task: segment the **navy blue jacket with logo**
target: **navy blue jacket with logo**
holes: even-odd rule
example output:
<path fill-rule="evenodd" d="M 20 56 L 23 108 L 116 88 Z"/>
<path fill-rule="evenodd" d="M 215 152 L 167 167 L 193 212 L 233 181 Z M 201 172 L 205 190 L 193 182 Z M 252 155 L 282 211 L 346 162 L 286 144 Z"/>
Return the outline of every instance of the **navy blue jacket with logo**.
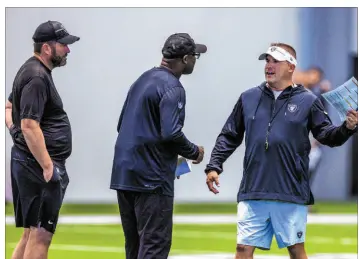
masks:
<path fill-rule="evenodd" d="M 338 127 L 332 125 L 331 121 L 320 100 L 312 93 L 299 84 L 295 87 L 289 86 L 275 100 L 273 92 L 263 83 L 259 86 L 245 91 L 240 97 L 217 139 L 208 164 L 205 171 L 215 170 L 220 174 L 223 170 L 223 164 L 242 142 L 245 134 L 245 154 L 243 164 L 243 175 L 236 201 L 251 200 L 275 200 L 300 204 L 314 204 L 314 199 L 310 189 L 308 172 L 309 162 L 308 156 L 311 148 L 310 141 L 308 136 L 310 131 L 320 143 L 333 147 L 343 145 L 356 130 L 350 130 L 346 128 L 345 123 Z"/>
<path fill-rule="evenodd" d="M 179 155 L 192 160 L 198 159 L 199 151 L 198 147 L 189 141 L 182 131 L 185 118 L 185 108 L 186 102 L 185 91 L 179 80 L 166 68 L 157 67 L 147 71 L 141 75 L 131 87 L 124 103 L 117 127 L 118 135 L 115 148 L 110 189 L 144 192 L 154 192 L 166 195 L 173 196 L 174 190 L 175 171 L 177 166 L 177 159 Z"/>

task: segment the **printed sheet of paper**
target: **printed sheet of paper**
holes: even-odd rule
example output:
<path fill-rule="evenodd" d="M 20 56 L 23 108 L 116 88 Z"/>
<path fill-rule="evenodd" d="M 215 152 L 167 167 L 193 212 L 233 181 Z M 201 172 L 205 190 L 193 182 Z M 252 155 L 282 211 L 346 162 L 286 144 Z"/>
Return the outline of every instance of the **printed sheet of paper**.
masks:
<path fill-rule="evenodd" d="M 322 94 L 326 101 L 332 105 L 337 111 L 340 117 L 340 119 L 343 123 L 345 121 L 347 112 L 350 110 L 358 110 L 358 84 L 356 79 L 353 77 L 347 81 L 343 84 L 335 89 L 326 93 Z"/>

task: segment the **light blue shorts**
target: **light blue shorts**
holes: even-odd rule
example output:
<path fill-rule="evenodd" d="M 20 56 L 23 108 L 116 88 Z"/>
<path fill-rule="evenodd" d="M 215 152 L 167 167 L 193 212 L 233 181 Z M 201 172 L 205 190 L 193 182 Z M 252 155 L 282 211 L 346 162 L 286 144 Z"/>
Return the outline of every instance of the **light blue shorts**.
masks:
<path fill-rule="evenodd" d="M 274 234 L 279 248 L 287 247 L 299 243 L 303 243 L 305 239 L 308 209 L 306 205 L 301 205 L 276 201 L 256 200 L 246 200 L 238 203 L 237 210 L 237 244 L 240 244 L 252 246 L 262 249 L 269 250 L 271 245 Z"/>

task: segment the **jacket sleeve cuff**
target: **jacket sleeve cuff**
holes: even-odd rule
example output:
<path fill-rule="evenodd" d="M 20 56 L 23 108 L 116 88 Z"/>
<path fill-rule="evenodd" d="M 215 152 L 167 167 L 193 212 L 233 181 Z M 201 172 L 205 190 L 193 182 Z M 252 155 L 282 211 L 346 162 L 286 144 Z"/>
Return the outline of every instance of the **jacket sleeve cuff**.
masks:
<path fill-rule="evenodd" d="M 215 171 L 219 174 L 220 174 L 224 171 L 222 169 L 216 166 L 210 165 L 211 164 L 207 165 L 206 169 L 204 170 L 207 175 L 210 171 Z"/>
<path fill-rule="evenodd" d="M 353 129 L 348 129 L 346 126 L 346 121 L 344 121 L 344 123 L 342 125 L 341 129 L 342 133 L 348 136 L 350 136 L 354 134 L 358 131 L 358 126 L 356 125 L 357 126 Z"/>
<path fill-rule="evenodd" d="M 198 158 L 199 154 L 199 150 L 198 146 L 194 145 L 194 150 L 196 151 L 194 151 L 192 160 L 196 160 Z"/>

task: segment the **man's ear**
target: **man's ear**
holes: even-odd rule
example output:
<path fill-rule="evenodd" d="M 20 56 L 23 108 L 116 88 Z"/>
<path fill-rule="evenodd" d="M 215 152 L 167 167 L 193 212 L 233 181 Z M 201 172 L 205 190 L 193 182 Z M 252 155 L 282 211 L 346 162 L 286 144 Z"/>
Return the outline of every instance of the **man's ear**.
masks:
<path fill-rule="evenodd" d="M 293 73 L 295 70 L 295 65 L 294 65 L 290 63 L 289 64 L 289 72 Z"/>
<path fill-rule="evenodd" d="M 44 43 L 42 47 L 42 52 L 43 52 L 48 55 L 51 55 L 52 53 L 52 49 L 49 43 Z"/>
<path fill-rule="evenodd" d="M 182 62 L 185 64 L 189 63 L 188 62 L 188 55 L 186 55 L 182 58 Z"/>

